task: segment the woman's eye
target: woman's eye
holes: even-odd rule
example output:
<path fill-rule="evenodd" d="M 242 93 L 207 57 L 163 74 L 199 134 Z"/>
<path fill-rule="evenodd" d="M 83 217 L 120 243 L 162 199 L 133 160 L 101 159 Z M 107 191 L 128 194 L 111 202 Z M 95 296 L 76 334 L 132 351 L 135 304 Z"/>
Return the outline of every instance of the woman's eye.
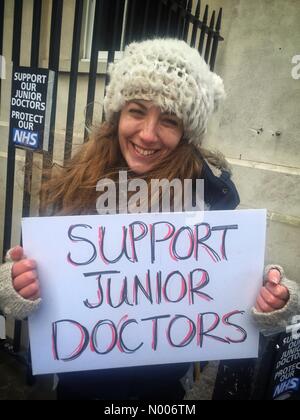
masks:
<path fill-rule="evenodd" d="M 130 108 L 132 109 L 129 109 L 129 113 L 133 115 L 141 116 L 145 114 L 144 113 L 141 109 L 134 108 Z"/>
<path fill-rule="evenodd" d="M 178 125 L 179 125 L 177 120 L 170 118 L 166 118 L 162 121 L 167 125 L 173 127 L 178 127 Z"/>

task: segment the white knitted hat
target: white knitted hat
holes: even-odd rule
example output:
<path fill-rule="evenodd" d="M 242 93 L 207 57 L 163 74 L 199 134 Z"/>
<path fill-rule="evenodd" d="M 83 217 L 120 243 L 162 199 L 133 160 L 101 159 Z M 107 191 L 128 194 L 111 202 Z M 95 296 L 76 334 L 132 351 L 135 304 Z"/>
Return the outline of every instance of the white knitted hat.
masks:
<path fill-rule="evenodd" d="M 222 79 L 211 71 L 197 50 L 189 46 L 183 41 L 175 39 L 155 39 L 141 42 L 134 42 L 127 46 L 121 59 L 109 67 L 110 80 L 104 100 L 104 109 L 107 122 L 111 120 L 114 114 L 122 109 L 126 102 L 134 99 L 151 100 L 165 112 L 173 113 L 183 121 L 184 135 L 190 142 L 200 143 L 206 130 L 209 116 L 216 110 L 221 99 L 225 98 L 225 93 Z"/>

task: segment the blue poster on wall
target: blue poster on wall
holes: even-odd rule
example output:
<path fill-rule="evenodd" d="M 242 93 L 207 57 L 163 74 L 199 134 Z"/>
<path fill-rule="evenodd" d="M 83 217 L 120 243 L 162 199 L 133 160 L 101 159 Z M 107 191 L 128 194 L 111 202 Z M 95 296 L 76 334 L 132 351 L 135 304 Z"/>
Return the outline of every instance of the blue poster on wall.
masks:
<path fill-rule="evenodd" d="M 300 400 L 300 338 L 297 334 L 296 338 L 291 334 L 285 333 L 280 335 L 280 338 L 277 343 L 276 350 L 276 356 L 271 378 L 269 389 L 269 394 L 267 399 L 272 400 Z"/>
<path fill-rule="evenodd" d="M 54 77 L 54 72 L 47 69 L 36 69 L 25 67 L 14 67 L 12 77 L 11 103 L 10 118 L 10 142 L 18 147 L 27 148 L 35 150 L 48 150 L 49 135 L 50 129 L 50 119 L 51 115 Z"/>

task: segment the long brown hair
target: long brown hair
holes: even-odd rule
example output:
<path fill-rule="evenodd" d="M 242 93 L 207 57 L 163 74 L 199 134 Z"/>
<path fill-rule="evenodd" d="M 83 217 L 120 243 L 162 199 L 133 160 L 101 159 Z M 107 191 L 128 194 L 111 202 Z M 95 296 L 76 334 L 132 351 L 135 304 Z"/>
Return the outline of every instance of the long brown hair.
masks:
<path fill-rule="evenodd" d="M 127 170 L 129 180 L 136 176 L 128 167 L 122 155 L 119 145 L 116 119 L 115 123 L 104 123 L 100 126 L 93 129 L 89 139 L 75 155 L 63 166 L 55 165 L 43 175 L 43 186 L 41 190 L 41 214 L 67 215 L 96 214 L 96 201 L 99 195 L 96 190 L 96 185 L 100 179 L 109 178 L 117 182 L 120 170 Z M 203 158 L 200 150 L 193 144 L 189 144 L 186 140 L 182 139 L 177 148 L 161 161 L 148 173 L 143 177 L 149 186 L 152 179 L 166 179 L 170 181 L 176 178 L 182 180 L 199 178 L 201 174 Z"/>

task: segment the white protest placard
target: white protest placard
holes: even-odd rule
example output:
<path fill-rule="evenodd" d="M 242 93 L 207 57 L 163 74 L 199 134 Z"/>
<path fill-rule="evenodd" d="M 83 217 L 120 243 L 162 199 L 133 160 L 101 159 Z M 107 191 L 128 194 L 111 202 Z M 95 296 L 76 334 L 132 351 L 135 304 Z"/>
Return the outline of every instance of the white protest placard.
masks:
<path fill-rule="evenodd" d="M 37 313 L 29 318 L 29 327 L 33 370 L 34 374 L 114 368 L 118 367 L 198 361 L 257 357 L 259 333 L 253 323 L 250 312 L 262 283 L 266 224 L 266 210 L 244 210 L 239 211 L 216 211 L 201 213 L 175 213 L 31 218 L 23 219 L 23 242 L 26 256 L 37 261 L 43 303 Z"/>

